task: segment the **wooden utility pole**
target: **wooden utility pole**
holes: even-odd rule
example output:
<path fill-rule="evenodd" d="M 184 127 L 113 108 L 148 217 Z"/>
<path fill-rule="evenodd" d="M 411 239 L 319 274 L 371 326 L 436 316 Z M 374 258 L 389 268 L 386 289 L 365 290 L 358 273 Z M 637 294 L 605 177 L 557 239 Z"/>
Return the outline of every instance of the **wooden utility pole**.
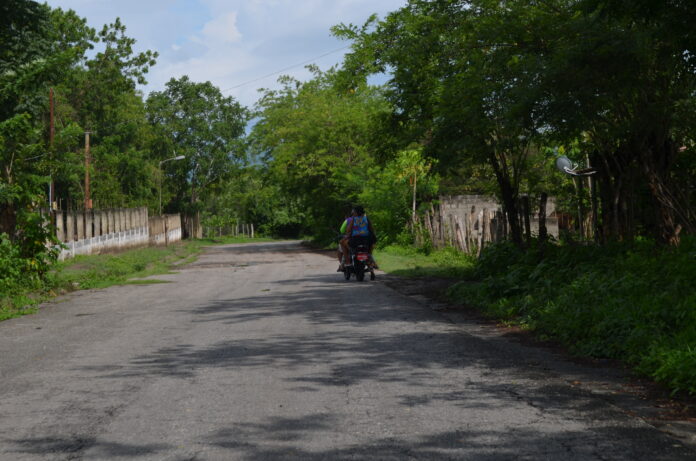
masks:
<path fill-rule="evenodd" d="M 88 130 L 85 134 L 85 207 L 84 205 L 85 210 L 90 210 L 92 207 L 92 201 L 90 195 L 90 144 L 90 133 Z"/>
<path fill-rule="evenodd" d="M 49 90 L 49 144 L 50 154 L 53 158 L 53 152 L 55 132 L 54 113 L 54 91 L 52 87 Z M 51 174 L 50 182 L 49 187 L 49 209 L 55 209 L 54 202 L 56 201 L 55 196 L 55 186 L 54 181 Z"/>

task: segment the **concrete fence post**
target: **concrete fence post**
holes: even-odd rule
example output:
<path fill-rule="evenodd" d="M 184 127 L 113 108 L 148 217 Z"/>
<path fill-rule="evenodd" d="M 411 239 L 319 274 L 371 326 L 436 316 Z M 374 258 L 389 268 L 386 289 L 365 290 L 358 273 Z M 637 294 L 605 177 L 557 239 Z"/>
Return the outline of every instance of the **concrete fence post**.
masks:
<path fill-rule="evenodd" d="M 88 239 L 92 238 L 93 234 L 93 216 L 91 211 L 85 211 L 84 214 L 84 222 L 85 230 L 84 239 Z"/>
<path fill-rule="evenodd" d="M 98 238 L 101 234 L 101 214 L 99 210 L 94 210 L 94 208 L 91 212 L 92 216 L 93 226 L 93 237 Z"/>
<path fill-rule="evenodd" d="M 65 241 L 65 235 L 64 220 L 63 211 L 57 210 L 55 213 L 55 215 L 56 237 L 58 241 L 63 242 Z"/>
<path fill-rule="evenodd" d="M 84 224 L 85 220 L 84 213 L 82 212 L 77 212 L 75 213 L 76 221 L 76 229 L 77 239 L 75 240 L 79 241 L 84 239 L 84 232 L 85 228 Z"/>
<path fill-rule="evenodd" d="M 71 242 L 75 240 L 75 219 L 73 213 L 70 211 L 66 211 L 65 216 L 66 223 L 65 232 L 65 238 L 64 242 Z"/>
<path fill-rule="evenodd" d="M 108 235 L 110 232 L 110 214 L 109 209 L 105 209 L 103 210 L 102 211 L 102 235 Z"/>

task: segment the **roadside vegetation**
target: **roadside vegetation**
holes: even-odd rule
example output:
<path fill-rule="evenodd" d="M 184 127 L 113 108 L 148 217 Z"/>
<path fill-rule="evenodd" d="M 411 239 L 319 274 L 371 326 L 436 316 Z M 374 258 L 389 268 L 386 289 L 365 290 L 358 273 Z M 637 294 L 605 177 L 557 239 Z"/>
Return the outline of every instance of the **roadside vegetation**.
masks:
<path fill-rule="evenodd" d="M 413 246 L 391 245 L 383 249 L 375 249 L 375 258 L 378 262 L 380 269 L 388 273 L 404 277 L 423 277 L 456 278 L 462 277 L 469 273 L 475 264 L 475 258 L 454 248 L 448 248 L 433 250 L 424 250 Z"/>
<path fill-rule="evenodd" d="M 488 248 L 464 280 L 450 288 L 449 296 L 454 301 L 479 308 L 495 319 L 507 321 L 527 328 L 542 338 L 555 340 L 576 355 L 619 359 L 674 390 L 696 394 L 696 283 L 696 238 L 687 238 L 678 248 L 662 249 L 647 241 L 608 245 L 601 247 L 582 245 L 546 245 L 523 252 L 509 243 Z"/>

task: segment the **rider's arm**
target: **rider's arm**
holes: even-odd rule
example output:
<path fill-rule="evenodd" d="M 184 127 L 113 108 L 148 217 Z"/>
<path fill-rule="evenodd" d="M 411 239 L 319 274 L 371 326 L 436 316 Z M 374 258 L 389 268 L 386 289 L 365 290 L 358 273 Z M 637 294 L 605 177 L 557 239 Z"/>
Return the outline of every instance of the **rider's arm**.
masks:
<path fill-rule="evenodd" d="M 345 231 L 345 235 L 348 239 L 351 235 L 352 231 L 352 225 L 353 223 L 351 219 L 348 223 Z"/>
<path fill-rule="evenodd" d="M 345 234 L 349 219 L 345 219 L 340 228 L 340 232 L 341 234 Z"/>

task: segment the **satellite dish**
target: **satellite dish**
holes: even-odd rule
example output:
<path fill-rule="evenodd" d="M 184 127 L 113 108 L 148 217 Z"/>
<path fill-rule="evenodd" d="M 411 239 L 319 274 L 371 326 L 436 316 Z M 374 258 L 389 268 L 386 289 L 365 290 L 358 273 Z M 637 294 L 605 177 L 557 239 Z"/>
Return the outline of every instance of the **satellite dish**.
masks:
<path fill-rule="evenodd" d="M 567 170 L 574 170 L 573 165 L 569 158 L 565 156 L 559 156 L 556 160 L 555 164 L 558 169 L 562 172 L 567 173 Z"/>
<path fill-rule="evenodd" d="M 597 172 L 593 167 L 588 168 L 578 169 L 578 165 L 574 164 L 568 157 L 564 156 L 559 156 L 556 160 L 555 164 L 560 171 L 573 176 L 588 176 Z"/>

